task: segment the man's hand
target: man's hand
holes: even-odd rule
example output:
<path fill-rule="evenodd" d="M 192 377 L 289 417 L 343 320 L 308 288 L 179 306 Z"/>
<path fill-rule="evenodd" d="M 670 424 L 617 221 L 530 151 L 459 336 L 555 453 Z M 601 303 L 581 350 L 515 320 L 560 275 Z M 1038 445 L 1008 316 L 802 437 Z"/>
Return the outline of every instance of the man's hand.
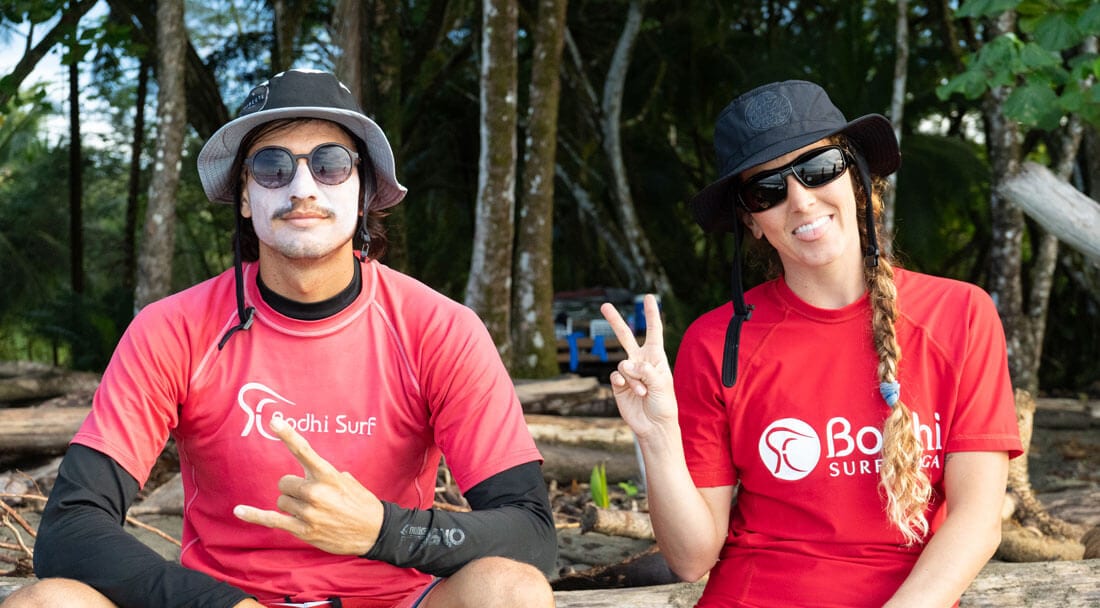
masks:
<path fill-rule="evenodd" d="M 242 505 L 234 508 L 233 514 L 243 521 L 286 531 L 304 541 L 330 553 L 342 555 L 363 555 L 372 548 L 377 539 L 383 518 L 383 507 L 379 499 L 347 472 L 341 472 L 317 454 L 305 439 L 282 419 L 271 420 L 270 428 L 283 442 L 304 468 L 305 478 L 287 474 L 277 483 L 281 494 L 277 501 L 278 512 Z"/>

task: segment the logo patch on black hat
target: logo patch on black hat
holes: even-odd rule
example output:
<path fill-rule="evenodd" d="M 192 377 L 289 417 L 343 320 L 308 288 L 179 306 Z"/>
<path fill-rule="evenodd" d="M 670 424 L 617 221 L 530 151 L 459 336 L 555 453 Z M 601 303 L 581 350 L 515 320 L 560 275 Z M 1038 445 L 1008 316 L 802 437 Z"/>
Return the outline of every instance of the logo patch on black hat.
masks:
<path fill-rule="evenodd" d="M 767 90 L 750 100 L 745 109 L 745 121 L 753 130 L 765 130 L 788 123 L 793 113 L 791 102 L 787 97 Z"/>
<path fill-rule="evenodd" d="M 240 117 L 263 109 L 267 102 L 269 93 L 269 89 L 266 83 L 258 86 L 252 89 L 244 101 L 238 113 Z"/>

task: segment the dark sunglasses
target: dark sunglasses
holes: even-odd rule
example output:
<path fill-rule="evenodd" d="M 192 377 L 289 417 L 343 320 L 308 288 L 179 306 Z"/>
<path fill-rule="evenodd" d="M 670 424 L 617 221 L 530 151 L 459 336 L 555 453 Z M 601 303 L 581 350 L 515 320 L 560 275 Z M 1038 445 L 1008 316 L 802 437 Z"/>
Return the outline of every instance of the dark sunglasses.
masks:
<path fill-rule="evenodd" d="M 738 198 L 743 207 L 750 212 L 761 212 L 783 202 L 787 196 L 787 175 L 793 175 L 805 188 L 815 188 L 823 186 L 833 181 L 845 172 L 851 161 L 849 154 L 841 146 L 831 145 L 806 152 L 788 164 L 780 168 L 762 172 L 751 177 L 738 190 Z"/>
<path fill-rule="evenodd" d="M 278 146 L 268 146 L 258 150 L 244 161 L 252 176 L 259 185 L 269 189 L 277 189 L 290 184 L 294 177 L 298 166 L 298 160 L 304 158 L 308 160 L 308 167 L 313 177 L 317 182 L 328 185 L 337 185 L 343 183 L 350 177 L 355 166 L 359 160 L 359 155 L 341 144 L 335 143 L 325 143 L 319 145 L 307 154 L 295 154 L 286 148 Z"/>

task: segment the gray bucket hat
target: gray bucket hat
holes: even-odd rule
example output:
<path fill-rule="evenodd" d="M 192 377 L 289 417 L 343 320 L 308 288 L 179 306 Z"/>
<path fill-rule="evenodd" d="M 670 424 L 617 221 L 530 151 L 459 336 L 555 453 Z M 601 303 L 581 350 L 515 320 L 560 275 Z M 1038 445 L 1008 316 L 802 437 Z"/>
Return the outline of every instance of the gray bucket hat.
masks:
<path fill-rule="evenodd" d="M 897 140 L 890 122 L 880 114 L 870 114 L 848 122 L 819 85 L 802 80 L 789 80 L 760 86 L 734 99 L 717 118 L 714 134 L 714 143 L 719 169 L 719 178 L 692 198 L 689 205 L 697 222 L 706 232 L 729 232 L 735 230 L 734 196 L 731 191 L 737 184 L 739 174 L 749 168 L 774 159 L 832 135 L 843 134 L 854 144 L 873 175 L 886 176 L 897 170 L 901 159 Z"/>
<path fill-rule="evenodd" d="M 270 121 L 287 118 L 315 118 L 331 121 L 344 127 L 365 144 L 377 178 L 377 188 L 368 208 L 378 210 L 397 205 L 404 197 L 408 190 L 396 180 L 394 158 L 389 142 L 380 127 L 363 113 L 351 92 L 330 73 L 312 70 L 296 69 L 280 73 L 252 89 L 242 105 L 237 118 L 223 125 L 204 145 L 197 158 L 198 171 L 205 193 L 211 201 L 233 204 L 237 179 L 230 173 L 242 139 L 257 126 Z"/>

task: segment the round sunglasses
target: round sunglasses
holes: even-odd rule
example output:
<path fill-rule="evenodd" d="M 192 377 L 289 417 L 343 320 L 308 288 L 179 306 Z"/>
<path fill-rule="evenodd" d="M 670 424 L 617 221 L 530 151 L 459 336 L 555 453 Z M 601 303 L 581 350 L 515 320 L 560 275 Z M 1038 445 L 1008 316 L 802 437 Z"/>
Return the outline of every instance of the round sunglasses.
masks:
<path fill-rule="evenodd" d="M 772 170 L 764 171 L 753 176 L 738 188 L 738 200 L 745 209 L 753 213 L 765 211 L 783 202 L 787 196 L 787 175 L 793 175 L 805 188 L 815 188 L 823 186 L 833 181 L 845 172 L 851 162 L 849 154 L 837 144 L 811 150 L 801 155 L 785 166 Z"/>
<path fill-rule="evenodd" d="M 297 171 L 299 159 L 305 158 L 311 174 L 317 182 L 327 185 L 337 185 L 346 181 L 351 175 L 355 166 L 359 161 L 359 155 L 343 145 L 336 143 L 322 143 L 306 154 L 295 154 L 288 149 L 280 146 L 267 146 L 258 150 L 244 161 L 255 181 L 264 188 L 273 189 L 284 187 L 291 183 Z"/>

